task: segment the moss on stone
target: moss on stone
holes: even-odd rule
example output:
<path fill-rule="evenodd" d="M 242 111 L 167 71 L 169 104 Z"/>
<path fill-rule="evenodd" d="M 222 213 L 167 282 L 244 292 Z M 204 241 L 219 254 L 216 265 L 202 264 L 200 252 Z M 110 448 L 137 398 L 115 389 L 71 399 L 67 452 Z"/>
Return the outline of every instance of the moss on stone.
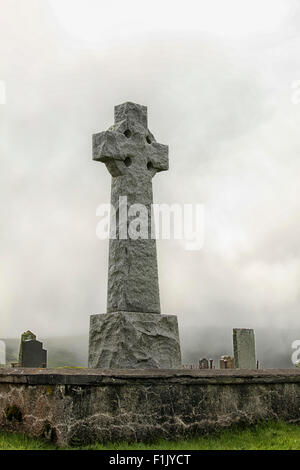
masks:
<path fill-rule="evenodd" d="M 22 361 L 22 344 L 24 341 L 31 340 L 36 340 L 36 335 L 35 335 L 29 330 L 25 332 L 21 335 L 21 337 L 19 351 L 19 362 L 21 365 Z"/>

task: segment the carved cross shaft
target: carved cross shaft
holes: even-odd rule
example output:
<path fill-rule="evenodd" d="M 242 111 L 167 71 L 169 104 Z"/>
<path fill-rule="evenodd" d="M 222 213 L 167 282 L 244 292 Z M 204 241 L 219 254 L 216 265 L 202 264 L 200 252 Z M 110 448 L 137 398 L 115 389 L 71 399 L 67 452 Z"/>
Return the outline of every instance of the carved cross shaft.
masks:
<path fill-rule="evenodd" d="M 157 172 L 168 170 L 168 146 L 156 142 L 154 137 L 147 127 L 147 107 L 129 102 L 115 107 L 115 124 L 106 131 L 93 135 L 93 159 L 104 163 L 112 176 L 111 203 L 116 210 L 117 216 L 122 209 L 119 205 L 120 197 L 127 197 L 127 209 L 134 204 L 142 204 L 148 209 L 149 225 L 149 236 L 145 239 L 119 238 L 119 230 L 116 239 L 110 239 L 109 254 L 107 313 L 120 311 L 148 313 L 160 313 L 160 304 L 157 263 L 156 240 L 151 238 L 151 206 L 153 201 L 152 178 Z M 121 230 L 120 224 L 116 225 Z M 130 224 L 130 218 L 126 223 Z"/>

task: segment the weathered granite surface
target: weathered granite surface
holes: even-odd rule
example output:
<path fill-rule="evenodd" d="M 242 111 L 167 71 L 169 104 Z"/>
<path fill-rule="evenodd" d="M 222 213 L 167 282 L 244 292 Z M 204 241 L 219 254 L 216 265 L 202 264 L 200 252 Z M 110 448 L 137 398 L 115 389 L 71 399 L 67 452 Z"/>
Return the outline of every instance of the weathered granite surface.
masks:
<path fill-rule="evenodd" d="M 256 357 L 255 344 L 254 329 L 242 329 L 234 328 L 233 331 L 233 341 L 234 357 L 235 367 L 245 369 L 256 369 Z"/>
<path fill-rule="evenodd" d="M 147 127 L 147 107 L 133 103 L 127 102 L 115 107 L 115 124 L 106 131 L 93 135 L 93 159 L 105 163 L 108 170 L 112 176 L 111 197 L 111 203 L 117 212 L 117 230 L 115 239 L 110 238 L 108 281 L 107 312 L 114 312 L 119 311 L 160 313 L 160 304 L 157 261 L 156 240 L 151 238 L 151 205 L 153 201 L 152 186 L 152 179 L 156 173 L 168 169 L 168 146 L 157 143 L 153 135 Z M 135 204 L 142 205 L 147 209 L 148 229 L 148 239 L 134 239 L 128 236 L 128 226 L 139 214 L 137 205 L 135 213 L 129 215 L 127 220 L 122 215 Z M 127 201 L 120 206 L 119 197 L 127 197 Z"/>
<path fill-rule="evenodd" d="M 32 436 L 43 436 L 59 445 L 114 441 L 151 441 L 163 438 L 171 439 L 184 438 L 241 423 L 254 423 L 260 420 L 281 419 L 291 422 L 298 422 L 300 418 L 300 370 L 182 370 L 117 370 L 71 369 L 60 370 L 0 369 L 0 428 L 7 431 L 22 432 Z"/>
<path fill-rule="evenodd" d="M 177 318 L 175 315 L 160 315 L 147 313 L 125 312 L 118 312 L 109 314 L 91 315 L 90 320 L 89 355 L 89 368 L 140 368 L 144 369 L 151 368 L 161 368 L 165 369 L 177 368 L 181 366 L 181 357 L 179 336 Z"/>

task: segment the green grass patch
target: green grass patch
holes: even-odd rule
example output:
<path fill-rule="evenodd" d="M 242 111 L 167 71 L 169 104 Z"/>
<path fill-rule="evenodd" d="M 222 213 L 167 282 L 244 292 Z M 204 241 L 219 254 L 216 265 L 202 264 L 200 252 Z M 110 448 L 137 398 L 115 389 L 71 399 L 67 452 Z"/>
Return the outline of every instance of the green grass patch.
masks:
<path fill-rule="evenodd" d="M 300 425 L 293 424 L 289 424 L 282 422 L 272 422 L 241 428 L 230 428 L 217 433 L 186 440 L 172 441 L 168 441 L 162 440 L 154 444 L 150 444 L 136 443 L 132 444 L 128 443 L 97 444 L 84 447 L 79 447 L 67 448 L 71 450 L 81 449 L 86 450 L 145 450 L 149 449 L 156 450 L 300 450 Z M 48 443 L 43 440 L 29 438 L 23 435 L 15 434 L 0 433 L 0 450 L 41 450 L 56 449 L 55 445 Z"/>
<path fill-rule="evenodd" d="M 25 435 L 21 434 L 16 434 L 0 433 L 0 450 L 53 450 L 57 447 L 47 443 L 44 439 L 38 439 L 30 438 Z"/>

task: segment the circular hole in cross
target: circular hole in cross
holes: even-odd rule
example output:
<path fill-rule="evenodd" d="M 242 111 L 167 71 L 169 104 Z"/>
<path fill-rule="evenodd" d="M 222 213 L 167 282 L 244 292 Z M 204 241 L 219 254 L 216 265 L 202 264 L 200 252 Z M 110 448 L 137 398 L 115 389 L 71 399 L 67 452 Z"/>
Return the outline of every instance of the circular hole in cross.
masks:
<path fill-rule="evenodd" d="M 152 143 L 151 139 L 148 135 L 146 138 L 147 143 L 150 144 Z"/>
<path fill-rule="evenodd" d="M 152 162 L 149 161 L 147 164 L 147 166 L 148 170 L 152 170 L 153 168 L 153 166 Z"/>
<path fill-rule="evenodd" d="M 128 128 L 124 133 L 124 135 L 128 138 L 130 138 L 132 134 L 130 130 Z"/>
<path fill-rule="evenodd" d="M 128 168 L 132 163 L 132 161 L 130 157 L 126 157 L 124 161 L 124 163 Z"/>

